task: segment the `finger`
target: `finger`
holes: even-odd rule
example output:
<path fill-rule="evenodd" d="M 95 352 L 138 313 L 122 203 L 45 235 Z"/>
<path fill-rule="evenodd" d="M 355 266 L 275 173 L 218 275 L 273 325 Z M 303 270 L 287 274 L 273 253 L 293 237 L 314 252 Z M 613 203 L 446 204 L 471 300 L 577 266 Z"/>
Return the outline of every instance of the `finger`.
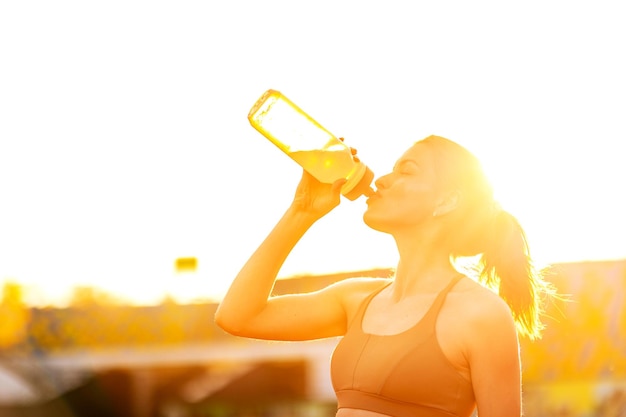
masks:
<path fill-rule="evenodd" d="M 350 148 L 352 157 L 355 162 L 360 162 L 360 158 L 357 156 L 357 149 L 353 148 Z"/>

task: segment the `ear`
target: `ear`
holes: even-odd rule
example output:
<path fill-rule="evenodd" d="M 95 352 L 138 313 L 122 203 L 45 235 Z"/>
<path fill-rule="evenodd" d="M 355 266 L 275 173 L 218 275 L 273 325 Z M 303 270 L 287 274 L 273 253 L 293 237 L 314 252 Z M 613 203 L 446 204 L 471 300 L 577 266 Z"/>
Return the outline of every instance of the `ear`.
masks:
<path fill-rule="evenodd" d="M 433 211 L 433 217 L 437 217 L 442 216 L 451 212 L 456 209 L 459 205 L 461 200 L 461 193 L 457 190 L 453 190 L 445 193 L 437 202 Z"/>

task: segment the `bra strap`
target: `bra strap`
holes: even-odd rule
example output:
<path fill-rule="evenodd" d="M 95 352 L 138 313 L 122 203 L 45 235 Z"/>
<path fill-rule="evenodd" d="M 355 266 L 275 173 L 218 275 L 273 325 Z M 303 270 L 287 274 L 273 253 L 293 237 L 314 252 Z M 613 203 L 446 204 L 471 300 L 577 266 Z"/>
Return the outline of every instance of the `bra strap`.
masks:
<path fill-rule="evenodd" d="M 368 295 L 361 301 L 359 306 L 357 309 L 356 313 L 353 318 L 348 324 L 348 328 L 352 327 L 355 323 L 360 327 L 365 313 L 365 312 L 371 301 L 377 294 L 381 292 L 391 284 L 392 280 L 384 285 L 374 291 Z"/>
<path fill-rule="evenodd" d="M 463 278 L 463 274 L 457 274 L 448 284 L 437 296 L 435 300 L 424 317 L 423 322 L 428 320 L 431 327 L 434 328 L 436 320 L 443 305 L 445 301 L 447 295 L 458 282 Z"/>

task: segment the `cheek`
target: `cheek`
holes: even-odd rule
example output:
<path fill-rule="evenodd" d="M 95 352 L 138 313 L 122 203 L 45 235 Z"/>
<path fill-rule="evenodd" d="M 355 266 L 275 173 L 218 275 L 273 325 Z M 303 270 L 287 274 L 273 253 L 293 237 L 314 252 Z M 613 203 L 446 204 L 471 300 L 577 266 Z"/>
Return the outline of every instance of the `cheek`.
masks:
<path fill-rule="evenodd" d="M 433 209 L 431 205 L 419 200 L 413 196 L 406 196 L 401 199 L 393 199 L 378 200 L 368 207 L 363 216 L 364 222 L 370 227 L 376 230 L 383 231 L 392 231 L 398 228 L 404 228 L 409 227 L 423 223 L 427 219 L 432 217 Z"/>
<path fill-rule="evenodd" d="M 384 197 L 373 202 L 368 208 L 364 214 L 363 219 L 367 225 L 377 230 L 391 231 L 395 228 L 402 227 L 407 227 L 421 224 L 427 219 L 432 218 L 435 206 L 435 193 L 432 186 L 421 181 L 399 178 L 394 181 L 390 181 L 387 188 L 383 192 Z"/>
<path fill-rule="evenodd" d="M 416 221 L 422 220 L 425 216 L 431 217 L 435 206 L 435 199 L 432 189 L 417 185 L 408 185 L 400 189 L 399 189 L 395 196 L 393 203 L 398 215 Z"/>

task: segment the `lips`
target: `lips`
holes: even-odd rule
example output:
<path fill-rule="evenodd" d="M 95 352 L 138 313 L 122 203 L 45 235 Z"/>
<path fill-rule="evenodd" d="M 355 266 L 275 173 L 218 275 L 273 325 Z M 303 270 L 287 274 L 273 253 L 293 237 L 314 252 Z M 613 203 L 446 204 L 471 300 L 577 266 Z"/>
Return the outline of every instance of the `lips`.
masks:
<path fill-rule="evenodd" d="M 375 193 L 368 197 L 366 201 L 368 204 L 373 201 L 381 198 L 381 195 L 377 192 L 375 192 Z"/>

